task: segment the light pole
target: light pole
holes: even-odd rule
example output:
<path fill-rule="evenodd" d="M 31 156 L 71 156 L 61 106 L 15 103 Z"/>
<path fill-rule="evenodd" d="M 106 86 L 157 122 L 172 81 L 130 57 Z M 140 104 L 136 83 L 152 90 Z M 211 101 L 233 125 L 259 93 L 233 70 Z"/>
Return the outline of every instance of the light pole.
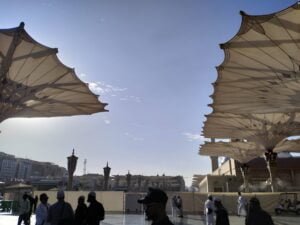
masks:
<path fill-rule="evenodd" d="M 67 190 L 72 190 L 73 184 L 73 175 L 75 171 L 77 163 L 78 157 L 77 158 L 74 154 L 74 148 L 72 154 L 72 155 L 68 157 L 67 156 L 68 162 L 68 176 L 69 174 L 68 185 Z"/>
<path fill-rule="evenodd" d="M 104 174 L 104 190 L 107 191 L 108 189 L 108 183 L 111 169 L 108 165 L 108 161 L 106 167 L 103 168 Z"/>

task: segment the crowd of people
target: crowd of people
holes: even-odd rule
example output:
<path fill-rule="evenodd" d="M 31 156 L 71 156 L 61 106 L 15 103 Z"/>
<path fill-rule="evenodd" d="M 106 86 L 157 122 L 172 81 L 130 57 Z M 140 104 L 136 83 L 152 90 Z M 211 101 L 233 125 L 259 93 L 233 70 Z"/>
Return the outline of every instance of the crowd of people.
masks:
<path fill-rule="evenodd" d="M 65 192 L 61 190 L 57 192 L 57 202 L 52 205 L 48 204 L 48 197 L 46 193 L 42 193 L 40 196 L 40 203 L 37 207 L 37 197 L 33 198 L 31 194 L 24 194 L 20 204 L 18 225 L 21 225 L 22 221 L 26 225 L 30 225 L 30 219 L 32 212 L 35 212 L 36 220 L 36 225 L 99 225 L 100 221 L 104 220 L 105 212 L 103 205 L 96 200 L 96 192 L 90 192 L 87 199 L 88 205 L 85 202 L 85 196 L 79 196 L 77 207 L 74 212 L 70 203 L 65 201 Z M 147 218 L 152 221 L 152 225 L 173 225 L 166 213 L 166 206 L 168 199 L 168 197 L 165 192 L 160 189 L 154 188 L 149 188 L 147 195 L 143 198 L 138 200 L 139 203 L 144 205 L 145 213 Z M 237 207 L 237 216 L 245 216 L 245 225 L 274 225 L 272 218 L 268 213 L 261 208 L 259 199 L 255 197 L 250 198 L 249 203 L 240 192 L 238 192 Z M 220 198 L 215 198 L 211 195 L 209 195 L 204 205 L 204 212 L 206 223 L 206 225 L 230 225 L 228 213 Z M 172 212 L 172 216 L 183 217 L 183 205 L 181 197 L 178 195 L 171 198 Z"/>
<path fill-rule="evenodd" d="M 74 211 L 70 203 L 65 201 L 65 192 L 61 190 L 57 192 L 57 201 L 52 206 L 48 202 L 48 197 L 46 193 L 42 193 L 40 196 L 40 204 L 36 207 L 38 198 L 34 199 L 31 204 L 30 195 L 25 193 L 20 204 L 18 223 L 20 225 L 23 221 L 25 225 L 30 225 L 30 219 L 32 212 L 35 212 L 36 220 L 36 225 L 99 225 L 100 221 L 104 220 L 105 214 L 104 208 L 102 204 L 96 200 L 96 192 L 89 192 L 87 201 L 89 204 L 87 207 L 84 196 L 80 196 L 78 199 L 78 203 L 77 207 Z"/>
<path fill-rule="evenodd" d="M 249 205 L 247 201 L 240 192 L 238 192 L 237 209 L 237 216 L 245 216 L 245 225 L 274 225 L 272 218 L 268 213 L 261 208 L 259 199 L 255 197 L 250 198 Z M 216 198 L 214 199 L 212 195 L 208 195 L 208 197 L 204 205 L 204 213 L 206 221 L 206 225 L 230 225 L 230 223 L 227 210 L 223 205 L 220 199 Z"/>

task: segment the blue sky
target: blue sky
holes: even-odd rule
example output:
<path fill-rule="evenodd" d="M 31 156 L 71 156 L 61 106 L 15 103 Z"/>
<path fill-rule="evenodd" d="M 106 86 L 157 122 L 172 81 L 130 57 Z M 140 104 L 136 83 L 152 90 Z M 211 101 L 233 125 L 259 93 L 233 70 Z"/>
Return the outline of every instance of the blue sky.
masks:
<path fill-rule="evenodd" d="M 79 159 L 76 172 L 79 175 L 83 173 L 83 160 L 87 158 L 87 171 L 93 173 L 102 173 L 107 161 L 112 169 L 111 174 L 125 174 L 129 170 L 132 174 L 153 175 L 183 175 L 189 186 L 193 175 L 211 172 L 209 158 L 198 155 L 199 144 L 204 140 L 200 136 L 205 114 L 211 113 L 211 109 L 206 105 L 212 102 L 209 97 L 213 92 L 211 83 L 215 81 L 217 75 L 215 67 L 223 61 L 223 51 L 219 49 L 219 44 L 227 41 L 235 35 L 241 23 L 240 9 L 251 15 L 267 14 L 286 8 L 297 1 L 263 0 L 114 0 L 58 0 L 12 1 L 2 3 L 0 10 L 1 15 L 0 28 L 9 28 L 18 26 L 21 21 L 25 21 L 25 29 L 37 41 L 47 46 L 59 48 L 59 59 L 69 67 L 74 67 L 77 75 L 83 80 L 90 83 L 90 87 L 95 93 L 100 94 L 100 100 L 109 104 L 107 113 L 100 113 L 89 116 L 80 116 L 65 118 L 29 119 L 9 119 L 0 124 L 0 150 L 21 157 L 25 157 L 41 161 L 50 161 L 66 167 L 66 157 L 70 155 L 73 148 Z"/>

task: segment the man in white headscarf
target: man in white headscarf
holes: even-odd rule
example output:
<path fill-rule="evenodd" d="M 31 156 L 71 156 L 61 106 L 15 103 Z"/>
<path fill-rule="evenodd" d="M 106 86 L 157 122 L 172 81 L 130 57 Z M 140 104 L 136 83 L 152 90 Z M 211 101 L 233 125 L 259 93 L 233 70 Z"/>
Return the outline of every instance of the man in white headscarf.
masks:
<path fill-rule="evenodd" d="M 206 219 L 206 225 L 214 225 L 214 204 L 212 195 L 208 195 L 208 199 L 205 201 L 204 208 L 204 212 Z"/>

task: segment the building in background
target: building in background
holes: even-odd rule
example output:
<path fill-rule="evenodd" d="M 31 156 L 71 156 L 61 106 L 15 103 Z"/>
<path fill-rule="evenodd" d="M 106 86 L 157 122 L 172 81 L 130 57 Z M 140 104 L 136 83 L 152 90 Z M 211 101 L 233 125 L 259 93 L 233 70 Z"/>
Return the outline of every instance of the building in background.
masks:
<path fill-rule="evenodd" d="M 185 184 L 184 180 L 182 176 L 169 176 L 163 175 L 159 176 L 159 175 L 154 176 L 134 175 L 130 174 L 130 182 L 128 182 L 128 174 L 122 175 L 114 175 L 109 177 L 107 187 L 105 184 L 105 180 L 103 175 L 99 174 L 88 174 L 81 176 L 74 176 L 74 184 L 75 190 L 88 190 L 105 191 L 103 190 L 112 191 L 117 191 L 140 192 L 147 192 L 149 186 L 153 187 L 157 187 L 162 189 L 166 191 L 185 191 Z"/>
<path fill-rule="evenodd" d="M 183 177 L 179 175 L 177 176 L 168 176 L 164 174 L 160 175 L 152 176 L 137 175 L 128 173 L 124 175 L 111 175 L 107 171 L 107 167 L 110 170 L 107 162 L 106 169 L 106 176 L 103 174 L 91 173 L 80 176 L 74 176 L 73 186 L 72 190 L 116 191 L 141 192 L 147 192 L 149 186 L 161 188 L 166 191 L 185 191 L 185 183 Z M 0 152 L 0 181 L 2 181 L 9 185 L 16 183 L 24 183 L 32 185 L 37 190 L 49 190 L 55 188 L 61 188 L 65 189 L 66 187 L 68 175 L 67 169 L 49 162 L 42 162 L 34 161 L 29 159 L 17 158 L 15 156 Z"/>
<path fill-rule="evenodd" d="M 200 182 L 198 187 L 200 192 L 235 192 L 243 190 L 243 179 L 242 174 L 240 169 L 241 165 L 240 163 L 232 159 L 226 159 L 219 167 L 210 174 L 204 177 Z M 277 159 L 277 172 L 276 183 L 279 191 L 300 191 L 300 157 L 294 157 L 289 154 L 279 154 L 279 156 Z M 251 192 L 260 191 L 258 192 L 271 191 L 269 183 L 268 185 L 269 173 L 267 167 L 266 162 L 264 158 L 256 158 L 247 163 L 249 170 L 249 186 Z"/>
<path fill-rule="evenodd" d="M 47 178 L 47 179 L 60 178 L 67 176 L 67 170 L 64 168 L 49 162 L 41 162 L 35 161 L 28 159 L 18 158 L 13 155 L 5 154 L 7 153 L 0 152 L 0 181 L 5 182 L 8 184 L 19 183 L 19 182 L 30 183 L 39 180 Z"/>

